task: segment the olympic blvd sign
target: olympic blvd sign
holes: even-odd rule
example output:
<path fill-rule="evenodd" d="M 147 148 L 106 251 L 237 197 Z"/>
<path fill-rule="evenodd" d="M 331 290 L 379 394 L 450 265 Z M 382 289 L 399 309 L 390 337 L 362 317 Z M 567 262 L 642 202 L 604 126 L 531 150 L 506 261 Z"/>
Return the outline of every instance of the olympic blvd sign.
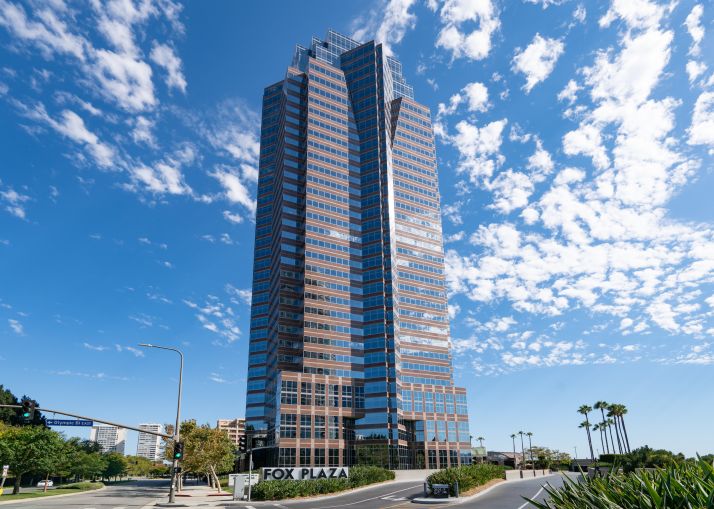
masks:
<path fill-rule="evenodd" d="M 316 467 L 312 468 L 308 467 L 293 467 L 265 468 L 262 469 L 262 479 L 266 481 L 275 480 L 306 480 L 329 479 L 345 479 L 349 477 L 349 467 Z"/>

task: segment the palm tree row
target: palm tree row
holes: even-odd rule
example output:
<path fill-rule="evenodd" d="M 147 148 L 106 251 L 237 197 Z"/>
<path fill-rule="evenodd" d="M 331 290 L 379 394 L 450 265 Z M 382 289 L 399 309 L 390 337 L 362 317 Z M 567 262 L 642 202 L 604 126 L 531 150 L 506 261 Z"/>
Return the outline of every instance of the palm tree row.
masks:
<path fill-rule="evenodd" d="M 595 457 L 592 442 L 591 430 L 600 432 L 600 437 L 602 450 L 607 453 L 617 453 L 621 454 L 630 452 L 630 446 L 623 415 L 627 414 L 627 408 L 621 404 L 610 404 L 604 401 L 599 401 L 594 404 L 595 410 L 600 410 L 602 419 L 599 423 L 591 424 L 588 414 L 594 409 L 588 405 L 581 405 L 577 412 L 585 416 L 585 420 L 578 427 L 586 429 L 591 459 L 594 461 Z M 613 439 L 613 426 L 615 431 Z"/>

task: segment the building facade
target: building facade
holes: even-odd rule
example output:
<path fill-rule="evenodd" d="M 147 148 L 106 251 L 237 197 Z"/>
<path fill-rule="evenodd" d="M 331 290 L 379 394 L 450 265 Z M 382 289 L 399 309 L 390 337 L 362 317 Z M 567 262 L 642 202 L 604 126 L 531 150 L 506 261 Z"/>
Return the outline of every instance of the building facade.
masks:
<path fill-rule="evenodd" d="M 108 425 L 97 425 L 91 427 L 90 434 L 90 440 L 99 443 L 104 453 L 109 452 L 116 452 L 121 454 L 125 454 L 126 434 L 126 429 Z"/>
<path fill-rule="evenodd" d="M 314 38 L 308 47 L 298 46 L 284 79 L 266 88 L 263 96 L 246 416 L 246 428 L 262 447 L 255 453 L 256 466 L 342 466 L 370 464 L 393 468 L 439 468 L 471 462 L 471 456 L 465 388 L 454 387 L 447 304 L 437 168 L 430 110 L 416 101 L 397 60 L 384 54 L 382 44 L 357 42 L 330 30 L 325 41 Z"/>
<path fill-rule="evenodd" d="M 217 428 L 226 432 L 231 441 L 237 446 L 239 445 L 240 437 L 245 436 L 245 419 L 241 418 L 234 419 L 221 419 L 217 420 Z"/>
<path fill-rule="evenodd" d="M 142 457 L 146 458 L 152 461 L 159 461 L 163 459 L 163 453 L 161 437 L 146 433 L 139 433 L 138 436 L 136 455 Z M 163 433 L 163 425 L 152 423 L 150 424 L 140 424 L 138 427 L 143 430 L 152 431 L 156 433 Z"/>

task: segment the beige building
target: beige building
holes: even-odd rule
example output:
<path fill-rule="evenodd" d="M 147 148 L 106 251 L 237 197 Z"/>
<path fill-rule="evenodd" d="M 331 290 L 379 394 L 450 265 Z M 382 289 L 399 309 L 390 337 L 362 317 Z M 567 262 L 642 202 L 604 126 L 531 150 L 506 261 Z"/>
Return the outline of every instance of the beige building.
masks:
<path fill-rule="evenodd" d="M 221 419 L 217 420 L 217 427 L 218 429 L 226 431 L 228 435 L 231 440 L 236 446 L 239 444 L 239 440 L 241 436 L 245 435 L 245 418 L 237 418 L 232 420 L 228 419 Z"/>

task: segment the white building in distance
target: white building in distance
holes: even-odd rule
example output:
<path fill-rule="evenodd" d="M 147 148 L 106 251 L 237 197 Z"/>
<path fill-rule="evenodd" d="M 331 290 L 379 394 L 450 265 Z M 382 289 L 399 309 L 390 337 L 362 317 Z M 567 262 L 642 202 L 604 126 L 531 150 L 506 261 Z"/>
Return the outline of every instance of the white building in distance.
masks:
<path fill-rule="evenodd" d="M 146 458 L 152 461 L 160 461 L 162 458 L 162 446 L 161 437 L 146 433 L 139 433 L 138 438 L 136 455 L 142 457 Z M 163 425 L 150 423 L 148 424 L 141 424 L 137 427 L 141 429 L 151 431 L 157 433 L 163 433 Z"/>
<path fill-rule="evenodd" d="M 126 429 L 108 425 L 97 425 L 92 427 L 90 433 L 90 440 L 99 443 L 102 449 L 102 452 L 116 452 L 121 454 L 125 454 L 126 434 Z"/>

